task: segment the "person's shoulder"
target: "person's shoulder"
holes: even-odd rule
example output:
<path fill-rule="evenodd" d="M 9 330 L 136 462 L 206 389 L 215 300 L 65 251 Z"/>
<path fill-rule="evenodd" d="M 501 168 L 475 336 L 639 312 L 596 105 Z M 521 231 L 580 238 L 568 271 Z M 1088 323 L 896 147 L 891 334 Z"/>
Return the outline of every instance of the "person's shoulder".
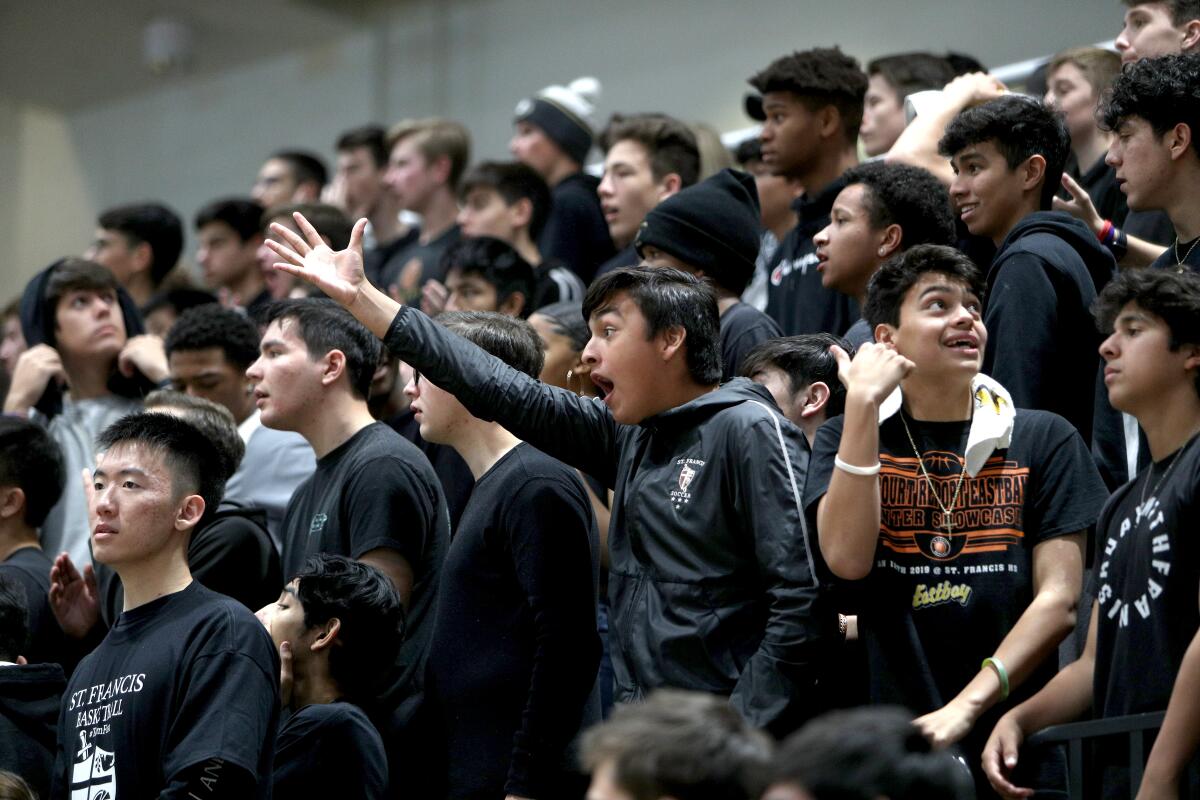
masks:
<path fill-rule="evenodd" d="M 259 425 L 251 435 L 246 446 L 248 451 L 252 448 L 259 448 L 273 450 L 284 448 L 307 449 L 311 452 L 311 446 L 301 434 L 295 432 L 271 428 L 265 425 Z"/>
<path fill-rule="evenodd" d="M 560 201 L 593 203 L 598 206 L 599 202 L 597 191 L 600 180 L 583 172 L 577 172 L 565 178 L 556 185 L 551 191 L 553 201 L 557 205 Z"/>
<path fill-rule="evenodd" d="M 249 654 L 248 646 L 258 649 L 265 645 L 267 651 L 273 650 L 273 646 L 262 624 L 248 608 L 237 600 L 209 589 L 195 581 L 189 589 L 192 595 L 184 610 L 184 615 L 189 618 L 197 629 L 204 628 L 211 630 L 212 635 L 209 639 L 210 646 L 215 649 L 229 648 Z"/>
<path fill-rule="evenodd" d="M 1017 408 L 1014 420 L 1013 441 L 1020 439 L 1023 443 L 1038 447 L 1056 447 L 1065 439 L 1078 432 L 1068 420 L 1056 413 L 1038 409 Z M 1090 402 L 1091 398 L 1090 386 L 1081 391 L 1080 402 Z"/>
<path fill-rule="evenodd" d="M 329 703 L 315 703 L 303 707 L 290 716 L 286 726 L 306 727 L 312 729 L 351 729 L 364 727 L 373 728 L 366 714 L 355 704 L 343 701 L 336 701 Z"/>
<path fill-rule="evenodd" d="M 764 312 L 745 302 L 738 302 L 729 308 L 721 318 L 721 328 L 729 326 L 738 331 L 757 329 L 764 329 L 774 332 L 774 336 L 781 336 L 782 334 L 776 321 Z"/>
<path fill-rule="evenodd" d="M 575 470 L 531 445 L 521 442 L 511 453 L 508 463 L 509 480 L 514 482 L 514 491 L 521 487 L 518 481 L 564 484 L 574 487 L 579 481 Z"/>

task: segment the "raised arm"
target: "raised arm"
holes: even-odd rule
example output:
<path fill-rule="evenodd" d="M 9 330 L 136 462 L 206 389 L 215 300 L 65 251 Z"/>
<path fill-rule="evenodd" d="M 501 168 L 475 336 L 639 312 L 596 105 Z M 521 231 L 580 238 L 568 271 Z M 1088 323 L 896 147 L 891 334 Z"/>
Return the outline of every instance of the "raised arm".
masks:
<path fill-rule="evenodd" d="M 878 473 L 879 457 L 879 406 L 913 368 L 912 362 L 884 345 L 869 343 L 860 348 L 852 362 L 846 353 L 836 346 L 831 348 L 838 360 L 839 376 L 847 387 L 843 427 L 837 458 L 851 469 L 834 468 L 826 494 L 819 502 L 817 516 L 819 546 L 826 563 L 834 574 L 846 580 L 861 580 L 870 572 L 880 531 L 881 504 Z M 869 474 L 859 474 L 858 469 L 875 470 Z"/>
<path fill-rule="evenodd" d="M 294 218 L 308 241 L 278 224 L 271 229 L 291 246 L 268 240 L 269 246 L 284 260 L 274 266 L 312 283 L 345 308 L 385 343 L 390 351 L 444 391 L 450 392 L 477 418 L 500 423 L 518 437 L 549 454 L 596 477 L 610 487 L 614 485 L 620 427 L 603 404 L 545 384 L 513 368 L 468 341 L 438 325 L 416 309 L 402 305 L 367 282 L 363 269 L 361 237 L 367 220 L 356 222 L 348 248 L 335 252 L 325 245 L 309 222 L 298 212 Z"/>

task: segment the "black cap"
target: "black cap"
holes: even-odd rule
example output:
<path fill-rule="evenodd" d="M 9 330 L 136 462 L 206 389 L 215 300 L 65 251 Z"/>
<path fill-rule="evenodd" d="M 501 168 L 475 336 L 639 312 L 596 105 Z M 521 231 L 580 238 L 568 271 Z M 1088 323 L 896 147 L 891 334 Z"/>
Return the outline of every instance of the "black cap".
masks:
<path fill-rule="evenodd" d="M 765 121 L 766 117 L 763 107 L 763 99 L 761 95 L 754 93 L 747 93 L 744 98 L 744 109 L 746 114 L 751 118 L 757 121 Z"/>
<path fill-rule="evenodd" d="M 583 163 L 586 159 L 593 142 L 593 133 L 586 121 L 566 108 L 544 97 L 535 97 L 520 101 L 516 109 L 516 121 L 532 123 L 538 127 L 571 158 L 578 163 Z"/>
<path fill-rule="evenodd" d="M 637 235 L 635 246 L 640 255 L 644 247 L 651 246 L 671 255 L 693 268 L 700 271 L 727 290 L 740 294 L 753 276 L 761 239 L 760 207 L 754 178 L 747 173 L 731 169 L 725 169 L 698 184 L 689 187 L 666 199 L 648 213 Z"/>

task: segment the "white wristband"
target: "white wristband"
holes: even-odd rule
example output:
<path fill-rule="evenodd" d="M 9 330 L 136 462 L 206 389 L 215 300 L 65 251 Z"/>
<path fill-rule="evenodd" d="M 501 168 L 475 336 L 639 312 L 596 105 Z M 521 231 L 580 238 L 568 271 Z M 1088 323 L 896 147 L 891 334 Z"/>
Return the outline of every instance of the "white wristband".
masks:
<path fill-rule="evenodd" d="M 869 467 L 861 467 L 850 464 L 844 461 L 835 454 L 834 464 L 836 468 L 853 475 L 864 476 L 875 476 L 881 471 L 881 465 L 878 461 L 873 465 Z"/>

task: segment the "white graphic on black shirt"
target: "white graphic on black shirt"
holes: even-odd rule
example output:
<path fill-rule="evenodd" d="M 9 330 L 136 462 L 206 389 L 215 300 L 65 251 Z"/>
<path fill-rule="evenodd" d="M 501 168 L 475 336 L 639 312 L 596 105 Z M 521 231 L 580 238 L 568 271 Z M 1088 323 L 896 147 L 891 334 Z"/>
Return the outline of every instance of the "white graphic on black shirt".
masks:
<path fill-rule="evenodd" d="M 682 466 L 677 481 L 677 488 L 670 491 L 671 502 L 676 510 L 680 510 L 689 503 L 692 496 L 688 489 L 697 475 L 700 468 L 704 466 L 706 462 L 702 460 L 689 458 L 681 458 L 676 460 L 676 464 Z"/>
<path fill-rule="evenodd" d="M 88 731 L 79 731 L 80 748 L 76 753 L 72 769 L 71 788 L 71 800 L 116 800 L 115 754 L 107 751 L 88 741 Z"/>
<path fill-rule="evenodd" d="M 795 259 L 782 259 L 773 270 L 770 276 L 771 285 L 780 286 L 785 278 L 793 272 L 798 272 L 802 275 L 806 275 L 809 267 L 814 266 L 820 261 L 814 251 Z"/>
<path fill-rule="evenodd" d="M 1162 594 L 1165 586 L 1156 579 L 1156 574 L 1164 582 L 1169 575 L 1171 567 L 1171 543 L 1161 505 L 1156 497 L 1152 497 L 1136 507 L 1134 517 L 1122 520 L 1115 535 L 1108 538 L 1104 548 L 1104 559 L 1101 563 L 1099 576 L 1101 583 L 1097 598 L 1100 609 L 1109 621 L 1116 620 L 1119 628 L 1125 628 L 1133 621 L 1150 619 L 1154 603 Z M 1126 538 L 1131 532 L 1140 531 L 1143 525 L 1150 538 L 1150 561 L 1151 571 L 1144 586 L 1121 587 L 1128 593 L 1118 597 L 1110 581 L 1109 571 L 1113 556 L 1133 537 Z M 1136 615 L 1130 615 L 1130 606 L 1135 610 Z"/>

